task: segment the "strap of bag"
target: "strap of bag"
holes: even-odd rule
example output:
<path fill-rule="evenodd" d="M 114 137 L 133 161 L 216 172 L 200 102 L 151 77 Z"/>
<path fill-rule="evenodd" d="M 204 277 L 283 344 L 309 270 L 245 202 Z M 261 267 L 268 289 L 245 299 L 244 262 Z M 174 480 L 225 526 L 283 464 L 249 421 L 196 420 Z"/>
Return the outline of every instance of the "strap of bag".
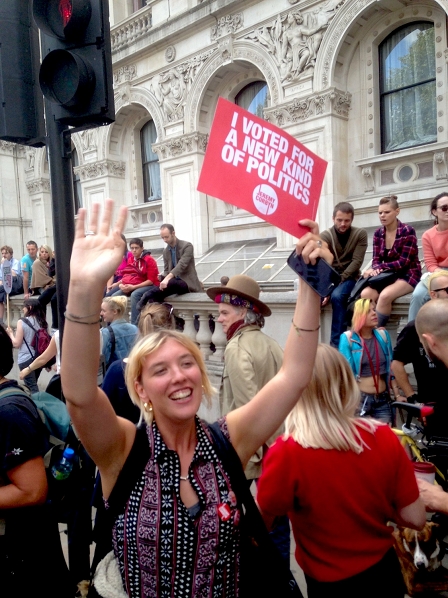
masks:
<path fill-rule="evenodd" d="M 29 326 L 34 332 L 35 334 L 37 333 L 36 329 L 32 326 L 31 322 L 25 317 L 19 319 L 23 322 Z M 23 341 L 24 341 L 31 356 L 33 359 L 35 356 L 34 352 L 33 354 L 25 338 L 25 336 L 23 336 Z"/>
<path fill-rule="evenodd" d="M 251 535 L 258 546 L 269 551 L 272 558 L 276 561 L 275 566 L 281 571 L 290 576 L 290 585 L 291 597 L 300 598 L 304 598 L 293 577 L 287 564 L 280 555 L 273 543 L 270 537 L 259 510 L 250 491 L 240 459 L 233 446 L 223 433 L 217 421 L 213 424 L 208 424 L 208 429 L 212 437 L 218 455 L 231 479 L 232 488 L 236 495 L 238 500 L 245 510 L 245 519 L 248 523 Z"/>

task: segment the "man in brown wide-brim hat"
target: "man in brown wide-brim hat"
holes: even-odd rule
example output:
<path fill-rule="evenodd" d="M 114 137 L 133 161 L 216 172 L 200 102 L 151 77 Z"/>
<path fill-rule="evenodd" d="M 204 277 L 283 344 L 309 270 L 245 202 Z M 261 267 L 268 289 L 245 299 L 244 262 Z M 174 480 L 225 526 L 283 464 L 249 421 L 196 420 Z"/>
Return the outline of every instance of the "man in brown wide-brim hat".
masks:
<path fill-rule="evenodd" d="M 260 330 L 264 325 L 264 318 L 271 315 L 271 309 L 259 299 L 260 287 L 254 279 L 245 275 L 236 275 L 231 277 L 226 286 L 213 287 L 207 290 L 207 295 L 219 305 L 219 316 L 217 320 L 222 326 L 224 332 L 227 336 L 227 344 L 224 357 L 225 362 L 220 392 L 220 407 L 223 415 L 245 404 L 252 399 L 263 386 L 276 375 L 282 364 L 283 352 L 277 342 L 265 334 Z M 256 479 L 260 476 L 263 452 L 263 446 L 251 459 L 245 471 L 248 480 Z"/>
<path fill-rule="evenodd" d="M 250 401 L 265 384 L 274 377 L 281 367 L 283 359 L 283 351 L 276 341 L 261 331 L 265 318 L 271 315 L 271 309 L 259 299 L 260 287 L 254 279 L 245 275 L 236 275 L 230 278 L 226 286 L 213 287 L 207 290 L 207 295 L 219 305 L 219 315 L 218 320 L 228 338 L 224 356 L 224 367 L 220 393 L 220 403 L 222 416 Z M 290 539 L 289 522 L 287 516 L 279 518 L 271 536 L 285 559 L 289 562 Z M 252 456 L 245 470 L 248 481 L 256 480 L 261 475 L 262 459 L 269 446 L 283 430 L 281 428 L 271 439 Z"/>

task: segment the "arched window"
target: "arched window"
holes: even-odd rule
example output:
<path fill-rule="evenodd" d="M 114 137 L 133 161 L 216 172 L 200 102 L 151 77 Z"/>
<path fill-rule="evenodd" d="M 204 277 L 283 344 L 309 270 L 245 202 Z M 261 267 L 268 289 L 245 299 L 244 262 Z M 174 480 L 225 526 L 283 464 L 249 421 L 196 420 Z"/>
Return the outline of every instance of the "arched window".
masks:
<path fill-rule="evenodd" d="M 157 153 L 152 151 L 152 144 L 156 142 L 157 136 L 156 129 L 153 121 L 151 119 L 141 130 L 141 145 L 142 165 L 143 175 L 144 197 L 144 201 L 148 202 L 161 199 L 161 192 L 160 169 Z"/>
<path fill-rule="evenodd" d="M 381 125 L 382 129 L 382 153 L 425 144 L 437 142 L 436 105 L 436 78 L 434 32 L 434 24 L 426 22 L 412 22 L 396 30 L 385 39 L 379 47 Z"/>
<path fill-rule="evenodd" d="M 237 94 L 235 98 L 235 103 L 242 108 L 247 110 L 258 117 L 263 118 L 263 111 L 268 105 L 268 87 L 266 83 L 261 81 L 257 81 L 248 85 Z"/>
<path fill-rule="evenodd" d="M 82 199 L 82 192 L 80 178 L 79 174 L 75 173 L 73 168 L 73 176 L 72 178 L 73 182 L 74 204 L 75 213 L 77 213 L 79 209 L 83 206 Z M 78 154 L 76 148 L 72 148 L 72 163 L 73 167 L 79 166 L 79 161 Z"/>

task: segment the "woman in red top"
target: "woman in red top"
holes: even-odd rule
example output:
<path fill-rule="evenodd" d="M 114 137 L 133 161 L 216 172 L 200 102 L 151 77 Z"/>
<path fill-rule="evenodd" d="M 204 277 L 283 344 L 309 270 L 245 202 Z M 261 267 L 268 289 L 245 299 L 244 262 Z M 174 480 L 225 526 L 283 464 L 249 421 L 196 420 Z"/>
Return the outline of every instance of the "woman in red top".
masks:
<path fill-rule="evenodd" d="M 276 516 L 289 514 L 296 543 L 295 556 L 306 577 L 309 598 L 336 596 L 347 598 L 402 598 L 404 594 L 399 565 L 392 546 L 391 528 L 387 524 L 390 520 L 420 530 L 426 521 L 424 506 L 420 500 L 412 466 L 398 440 L 389 427 L 374 420 L 354 417 L 360 398 L 356 380 L 346 359 L 337 351 L 327 345 L 319 345 L 311 381 L 286 420 L 286 432 L 269 450 L 264 462 L 262 475 L 259 481 L 257 500 L 268 527 Z"/>

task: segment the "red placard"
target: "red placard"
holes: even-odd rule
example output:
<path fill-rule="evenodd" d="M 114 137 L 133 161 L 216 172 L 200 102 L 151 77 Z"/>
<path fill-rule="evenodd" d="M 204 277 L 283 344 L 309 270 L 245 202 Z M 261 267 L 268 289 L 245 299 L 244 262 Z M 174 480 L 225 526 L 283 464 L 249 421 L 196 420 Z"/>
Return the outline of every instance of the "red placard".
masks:
<path fill-rule="evenodd" d="M 308 231 L 297 224 L 299 220 L 307 218 L 315 220 L 327 162 L 312 152 L 291 136 L 279 128 L 220 97 L 217 107 L 198 184 L 198 190 L 249 211 L 296 237 Z"/>

